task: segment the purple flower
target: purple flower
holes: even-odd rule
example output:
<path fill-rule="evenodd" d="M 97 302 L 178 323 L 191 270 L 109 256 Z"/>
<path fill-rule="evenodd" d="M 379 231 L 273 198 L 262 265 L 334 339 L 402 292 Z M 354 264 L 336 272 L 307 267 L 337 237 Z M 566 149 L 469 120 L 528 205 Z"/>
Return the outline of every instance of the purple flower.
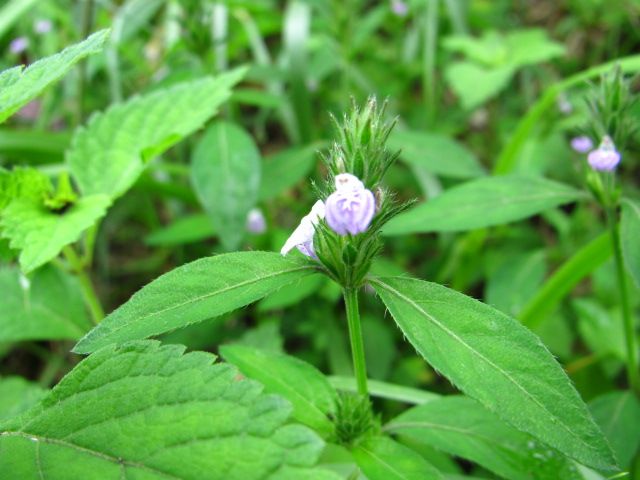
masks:
<path fill-rule="evenodd" d="M 50 20 L 46 19 L 38 19 L 34 24 L 34 30 L 37 34 L 41 34 L 42 35 L 51 32 L 52 28 L 52 23 Z"/>
<path fill-rule="evenodd" d="M 603 171 L 613 171 L 621 160 L 621 154 L 617 151 L 613 142 L 609 136 L 605 136 L 597 149 L 590 152 L 587 159 L 589 164 L 594 170 Z"/>
<path fill-rule="evenodd" d="M 587 136 L 579 136 L 571 139 L 571 146 L 573 150 L 579 153 L 586 153 L 590 151 L 593 147 L 593 143 L 591 139 Z"/>
<path fill-rule="evenodd" d="M 266 230 L 266 221 L 264 216 L 261 210 L 256 208 L 250 210 L 247 216 L 246 227 L 247 231 L 254 234 L 263 234 Z"/>
<path fill-rule="evenodd" d="M 375 213 L 375 199 L 373 193 L 369 190 L 365 188 L 361 181 L 351 174 L 341 174 L 336 176 L 336 191 L 329 196 L 326 201 L 326 221 L 330 228 L 340 235 L 345 235 L 350 234 L 355 235 L 366 231 Z"/>
<path fill-rule="evenodd" d="M 319 200 L 314 205 L 310 213 L 301 219 L 300 223 L 285 243 L 281 250 L 281 255 L 285 256 L 294 248 L 296 248 L 305 255 L 313 258 L 317 258 L 313 247 L 313 238 L 315 234 L 315 227 L 321 219 L 325 218 L 325 204 Z"/>
<path fill-rule="evenodd" d="M 408 13 L 408 7 L 407 5 L 404 1 L 400 0 L 391 0 L 391 9 L 393 13 L 397 16 L 402 17 L 406 16 Z"/>
<path fill-rule="evenodd" d="M 10 52 L 17 55 L 25 51 L 29 46 L 29 39 L 25 37 L 18 37 L 11 41 L 9 48 Z"/>

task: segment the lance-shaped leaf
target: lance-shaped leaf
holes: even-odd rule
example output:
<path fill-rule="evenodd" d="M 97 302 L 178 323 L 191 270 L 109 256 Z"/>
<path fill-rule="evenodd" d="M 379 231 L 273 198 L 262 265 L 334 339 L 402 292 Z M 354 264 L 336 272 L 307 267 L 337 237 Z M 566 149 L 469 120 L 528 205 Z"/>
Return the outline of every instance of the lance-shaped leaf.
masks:
<path fill-rule="evenodd" d="M 6 70 L 0 74 L 0 124 L 23 106 L 37 96 L 48 86 L 58 80 L 79 61 L 87 56 L 101 51 L 109 30 L 103 30 L 95 33 L 82 42 L 71 46 L 59 53 L 35 62 L 26 68 L 19 66 Z"/>
<path fill-rule="evenodd" d="M 213 364 L 215 356 L 200 351 L 183 355 L 184 347 L 174 345 L 161 347 L 158 342 L 144 341 L 131 343 L 119 348 L 109 347 L 91 355 L 70 372 L 40 403 L 19 418 L 7 421 L 0 425 L 0 472 L 11 472 L 12 478 L 60 480 L 74 478 L 216 479 L 233 480 L 296 478 L 333 478 L 313 468 L 324 443 L 310 430 L 300 425 L 285 424 L 292 409 L 287 401 L 278 396 L 263 394 L 261 385 L 249 380 L 239 380 L 235 369 L 226 364 Z"/>
<path fill-rule="evenodd" d="M 615 463 L 611 450 L 582 400 L 561 367 L 538 338 L 515 320 L 489 306 L 440 285 L 410 278 L 388 277 L 370 280 L 405 336 L 424 358 L 461 390 L 477 400 L 500 417 L 520 430 L 529 433 L 563 453 L 589 466 L 604 469 L 613 468 Z"/>
<path fill-rule="evenodd" d="M 623 255 L 625 263 L 639 289 L 640 287 L 640 247 L 639 243 L 640 235 L 640 203 L 625 199 L 622 203 L 622 211 L 620 231 Z"/>
<path fill-rule="evenodd" d="M 75 346 L 74 351 L 78 353 L 88 353 L 112 343 L 118 343 L 145 338 L 224 314 L 253 302 L 282 287 L 317 271 L 317 267 L 307 261 L 284 258 L 277 253 L 256 251 L 231 253 L 201 259 L 177 268 L 153 281 L 132 296 L 130 300 L 110 314 Z"/>
<path fill-rule="evenodd" d="M 191 163 L 191 181 L 205 210 L 209 215 L 226 250 L 236 250 L 243 239 L 248 214 L 257 201 L 261 166 L 260 153 L 251 136 L 240 127 L 228 122 L 217 122 L 206 130 L 194 151 Z"/>
<path fill-rule="evenodd" d="M 242 345 L 228 345 L 221 347 L 221 353 L 224 359 L 238 367 L 243 374 L 260 382 L 266 387 L 267 391 L 281 395 L 291 402 L 293 406 L 293 417 L 300 422 L 305 424 L 326 435 L 333 433 L 333 427 L 328 415 L 334 413 L 337 394 L 326 378 L 313 366 L 294 357 L 265 351 Z"/>
<path fill-rule="evenodd" d="M 498 225 L 526 218 L 557 206 L 575 201 L 586 194 L 566 185 L 535 176 L 510 175 L 506 176 L 480 178 L 452 188 L 437 197 L 400 214 L 389 222 L 382 231 L 387 235 L 397 235 L 420 232 L 463 231 Z"/>
<path fill-rule="evenodd" d="M 76 130 L 67 158 L 71 171 L 83 194 L 106 194 L 113 198 L 119 196 L 132 186 L 149 161 L 201 127 L 205 121 L 215 114 L 219 106 L 230 97 L 232 86 L 240 80 L 246 69 L 239 69 L 214 78 L 208 77 L 194 81 L 185 82 L 166 89 L 157 90 L 143 96 L 133 98 L 122 104 L 112 106 L 106 112 L 93 115 L 87 126 Z"/>
<path fill-rule="evenodd" d="M 455 456 L 471 460 L 505 478 L 512 480 L 529 480 L 533 478 L 540 480 L 582 480 L 573 462 L 563 455 L 543 444 L 527 434 L 519 431 L 502 421 L 494 414 L 472 399 L 461 396 L 448 396 L 413 408 L 401 414 L 384 427 L 385 432 L 407 436 Z"/>

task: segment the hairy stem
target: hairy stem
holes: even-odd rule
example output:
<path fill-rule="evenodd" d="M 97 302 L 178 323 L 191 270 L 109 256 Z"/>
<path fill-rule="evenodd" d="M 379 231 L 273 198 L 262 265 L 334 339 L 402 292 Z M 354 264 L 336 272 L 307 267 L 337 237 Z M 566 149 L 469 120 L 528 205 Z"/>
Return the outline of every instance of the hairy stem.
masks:
<path fill-rule="evenodd" d="M 354 371 L 358 389 L 358 393 L 364 396 L 368 396 L 366 364 L 358 303 L 358 293 L 356 288 L 345 288 L 343 292 L 346 310 Z"/>
<path fill-rule="evenodd" d="M 63 249 L 63 253 L 78 278 L 85 303 L 90 312 L 93 322 L 97 325 L 104 317 L 104 311 L 100 301 L 96 293 L 92 282 L 88 274 L 85 269 L 85 266 L 75 250 L 71 246 L 67 246 Z"/>

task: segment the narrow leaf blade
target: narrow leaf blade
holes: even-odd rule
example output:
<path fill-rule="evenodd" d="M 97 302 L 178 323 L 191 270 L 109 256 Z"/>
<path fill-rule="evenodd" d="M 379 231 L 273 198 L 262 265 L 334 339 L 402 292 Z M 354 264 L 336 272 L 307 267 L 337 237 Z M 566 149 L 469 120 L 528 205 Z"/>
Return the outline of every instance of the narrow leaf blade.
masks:
<path fill-rule="evenodd" d="M 625 198 L 622 203 L 622 210 L 620 230 L 623 257 L 626 265 L 636 284 L 640 289 L 640 247 L 638 242 L 640 238 L 640 204 Z"/>

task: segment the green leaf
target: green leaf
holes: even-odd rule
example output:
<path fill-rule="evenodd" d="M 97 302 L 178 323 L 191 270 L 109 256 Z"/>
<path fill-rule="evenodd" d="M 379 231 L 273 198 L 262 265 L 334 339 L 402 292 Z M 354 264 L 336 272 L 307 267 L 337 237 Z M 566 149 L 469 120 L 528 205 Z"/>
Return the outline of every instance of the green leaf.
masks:
<path fill-rule="evenodd" d="M 513 319 L 486 305 L 464 295 L 436 284 L 410 278 L 390 277 L 370 280 L 405 336 L 425 359 L 459 388 L 515 427 L 534 436 L 563 453 L 589 466 L 605 469 L 613 468 L 615 462 L 609 447 L 583 402 L 563 370 L 537 337 Z"/>
<path fill-rule="evenodd" d="M 215 231 L 210 219 L 206 214 L 195 214 L 183 216 L 177 219 L 170 224 L 154 231 L 145 237 L 145 243 L 150 246 L 155 246 L 170 247 L 203 241 L 213 236 Z"/>
<path fill-rule="evenodd" d="M 238 126 L 227 122 L 217 122 L 208 128 L 196 147 L 191 160 L 191 181 L 205 210 L 209 215 L 226 250 L 234 250 L 239 246 L 243 238 L 248 214 L 257 201 L 261 164 L 260 153 L 251 136 Z"/>
<path fill-rule="evenodd" d="M 85 195 L 96 194 L 105 194 L 113 198 L 120 196 L 133 185 L 150 160 L 202 126 L 204 122 L 216 113 L 219 106 L 229 98 L 231 87 L 241 79 L 246 70 L 240 69 L 213 78 L 209 77 L 176 85 L 166 89 L 157 90 L 140 97 L 135 97 L 122 104 L 114 105 L 104 112 L 93 115 L 86 126 L 76 130 L 67 158 L 70 169 L 81 190 Z"/>
<path fill-rule="evenodd" d="M 29 382 L 23 378 L 17 377 L 12 377 L 0 378 L 0 422 L 17 416 L 30 408 L 38 402 L 48 392 L 36 384 Z"/>
<path fill-rule="evenodd" d="M 6 34 L 6 33 L 22 15 L 31 9 L 38 0 L 7 0 L 0 11 L 0 38 Z"/>
<path fill-rule="evenodd" d="M 41 201 L 45 196 L 53 191 L 50 179 L 44 174 L 38 170 L 31 168 L 18 168 L 8 171 L 0 168 L 0 215 L 4 208 L 14 200 L 27 198 L 34 201 Z"/>
<path fill-rule="evenodd" d="M 234 480 L 297 478 L 314 478 L 312 469 L 324 445 L 312 431 L 300 425 L 285 424 L 292 408 L 282 397 L 263 394 L 258 383 L 238 379 L 235 369 L 225 364 L 213 364 L 215 356 L 202 352 L 183 354 L 183 347 L 173 345 L 161 347 L 158 342 L 135 342 L 119 348 L 109 347 L 91 355 L 66 376 L 39 404 L 21 417 L 0 426 L 0 470 L 21 479 L 63 479 L 76 478 L 215 479 Z"/>
<path fill-rule="evenodd" d="M 387 437 L 371 437 L 358 444 L 354 450 L 353 455 L 357 463 L 369 480 L 421 480 L 442 479 L 442 474 L 416 452 Z"/>
<path fill-rule="evenodd" d="M 479 106 L 499 93 L 508 85 L 514 73 L 513 67 L 508 65 L 506 66 L 489 69 L 470 62 L 462 61 L 452 63 L 446 68 L 445 75 L 446 80 L 460 100 L 463 108 L 466 110 L 471 110 Z"/>
<path fill-rule="evenodd" d="M 632 459 L 640 447 L 640 411 L 640 402 L 631 391 L 624 392 L 610 392 L 599 397 L 589 403 L 589 407 L 595 420 L 599 424 L 612 447 L 615 453 L 621 468 L 627 470 L 631 467 Z"/>
<path fill-rule="evenodd" d="M 89 330 L 90 326 L 77 280 L 51 266 L 47 266 L 36 271 L 30 281 L 20 275 L 17 269 L 9 267 L 0 268 L 0 290 L 3 294 L 0 298 L 0 342 L 11 342 L 29 340 L 44 340 L 77 339 Z"/>
<path fill-rule="evenodd" d="M 334 413 L 337 394 L 323 375 L 313 366 L 294 357 L 270 352 L 243 345 L 227 345 L 220 348 L 220 352 L 226 361 L 238 367 L 243 374 L 263 384 L 268 392 L 278 394 L 290 401 L 293 407 L 293 418 L 319 432 L 325 437 L 333 433 L 333 425 L 328 416 Z"/>
<path fill-rule="evenodd" d="M 296 147 L 284 150 L 266 158 L 262 166 L 262 179 L 259 190 L 259 198 L 261 201 L 268 200 L 275 197 L 294 185 L 307 176 L 314 166 L 318 149 L 324 147 L 324 142 L 319 142 L 303 147 Z"/>
<path fill-rule="evenodd" d="M 0 123 L 4 122 L 6 119 L 38 95 L 47 87 L 59 79 L 79 61 L 91 54 L 101 51 L 108 34 L 108 30 L 103 30 L 95 33 L 82 42 L 71 46 L 59 53 L 35 62 L 26 68 L 19 66 L 6 70 L 0 74 Z"/>
<path fill-rule="evenodd" d="M 393 130 L 388 140 L 388 147 L 393 150 L 401 150 L 400 158 L 410 164 L 422 167 L 433 174 L 455 178 L 471 178 L 480 176 L 485 173 L 474 154 L 448 136 L 435 133 L 409 130 Z"/>
<path fill-rule="evenodd" d="M 586 298 L 580 298 L 573 301 L 572 304 L 578 323 L 578 328 L 582 338 L 591 351 L 601 357 L 612 356 L 623 362 L 626 361 L 626 339 L 623 324 L 622 317 L 619 311 L 614 313 L 605 309 L 594 300 Z"/>
<path fill-rule="evenodd" d="M 318 292 L 327 282 L 327 278 L 322 276 L 305 277 L 298 282 L 290 284 L 275 292 L 259 302 L 257 306 L 258 311 L 268 311 L 288 307 L 297 304 L 306 298 Z"/>
<path fill-rule="evenodd" d="M 88 353 L 106 345 L 145 338 L 224 314 L 253 302 L 289 283 L 316 272 L 317 267 L 303 260 L 287 259 L 276 253 L 255 251 L 225 254 L 201 259 L 182 266 L 158 278 L 133 295 L 130 300 L 109 315 L 74 347 L 76 353 Z"/>
<path fill-rule="evenodd" d="M 75 203 L 62 212 L 53 212 L 44 207 L 41 200 L 36 200 L 29 198 L 23 198 L 12 201 L 4 210 L 0 219 L 0 234 L 9 239 L 11 248 L 22 250 L 19 259 L 22 270 L 26 273 L 35 269 L 53 259 L 59 254 L 63 247 L 76 241 L 84 230 L 94 225 L 97 220 L 105 215 L 107 209 L 111 202 L 110 197 L 103 195 L 92 195 L 80 199 Z"/>
<path fill-rule="evenodd" d="M 431 392 L 380 381 L 368 379 L 368 383 L 369 391 L 372 396 L 387 399 L 394 400 L 411 404 L 422 404 L 431 401 L 440 397 L 438 394 Z M 338 390 L 357 393 L 357 386 L 356 379 L 352 377 L 330 376 L 328 379 L 331 385 Z"/>
<path fill-rule="evenodd" d="M 638 239 L 640 239 L 640 204 L 627 199 L 622 200 L 622 209 L 620 230 L 623 258 L 627 268 L 631 274 L 638 288 L 640 288 L 640 249 L 638 245 Z"/>
<path fill-rule="evenodd" d="M 584 193 L 566 185 L 534 176 L 511 175 L 507 176 L 479 178 L 455 187 L 427 202 L 419 205 L 395 217 L 384 227 L 383 232 L 388 235 L 396 235 L 421 232 L 454 231 L 463 231 L 503 224 L 523 219 L 560 205 L 572 202 L 583 197 Z"/>
<path fill-rule="evenodd" d="M 470 460 L 505 478 L 512 480 L 528 480 L 534 478 L 540 480 L 562 480 L 583 479 L 578 475 L 574 464 L 564 456 L 546 446 L 535 441 L 531 436 L 521 432 L 506 424 L 495 415 L 474 400 L 460 395 L 441 398 L 409 410 L 394 419 L 384 427 L 385 432 L 405 435 L 455 456 Z"/>

